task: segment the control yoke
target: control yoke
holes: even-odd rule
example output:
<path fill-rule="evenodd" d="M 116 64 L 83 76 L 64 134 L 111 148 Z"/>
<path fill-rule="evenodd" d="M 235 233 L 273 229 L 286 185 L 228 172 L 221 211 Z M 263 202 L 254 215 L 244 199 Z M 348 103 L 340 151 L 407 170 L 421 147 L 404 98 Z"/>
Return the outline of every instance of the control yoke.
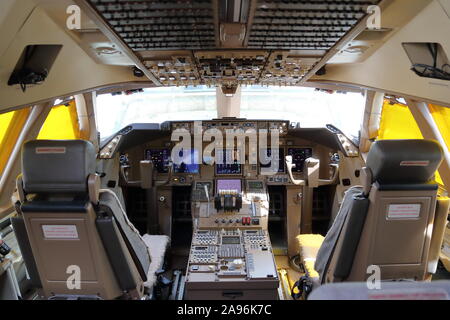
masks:
<path fill-rule="evenodd" d="M 320 160 L 311 157 L 306 159 L 304 165 L 307 175 L 306 173 L 307 180 L 295 179 L 293 175 L 292 170 L 295 166 L 292 160 L 292 156 L 289 155 L 285 157 L 286 166 L 289 177 L 292 183 L 296 185 L 307 185 L 312 188 L 320 186 L 325 185 L 335 184 L 338 178 L 339 168 L 338 164 L 329 164 L 333 169 L 333 174 L 331 179 L 320 179 L 319 174 Z"/>
<path fill-rule="evenodd" d="M 133 181 L 128 180 L 128 176 L 126 170 L 130 168 L 129 166 L 120 166 L 120 176 L 127 186 L 134 186 L 138 187 L 139 186 L 144 189 L 149 189 L 153 187 L 158 186 L 167 185 L 172 180 L 173 170 L 173 166 L 171 161 L 167 164 L 168 170 L 167 178 L 163 181 L 155 181 L 154 177 L 155 171 L 153 162 L 149 160 L 143 160 L 139 162 L 139 167 L 141 180 Z"/>
<path fill-rule="evenodd" d="M 163 181 L 155 181 L 154 176 L 155 172 L 154 163 L 149 160 L 141 160 L 140 163 L 141 188 L 145 189 L 149 189 L 153 187 L 161 186 L 166 185 L 172 180 L 173 170 L 173 166 L 170 160 L 167 165 L 168 171 L 167 178 Z"/>
<path fill-rule="evenodd" d="M 293 184 L 298 185 L 306 185 L 306 180 L 296 180 L 293 175 L 292 170 L 295 166 L 294 162 L 293 164 L 293 159 L 291 155 L 289 155 L 285 157 L 285 161 L 288 174 L 290 179 Z"/>

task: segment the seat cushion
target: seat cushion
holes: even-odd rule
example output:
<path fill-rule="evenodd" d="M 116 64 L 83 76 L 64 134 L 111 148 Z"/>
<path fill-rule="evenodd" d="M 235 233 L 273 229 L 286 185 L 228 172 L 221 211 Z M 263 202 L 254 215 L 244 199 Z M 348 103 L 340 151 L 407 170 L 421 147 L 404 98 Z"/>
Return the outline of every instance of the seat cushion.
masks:
<path fill-rule="evenodd" d="M 155 284 L 157 279 L 156 272 L 163 267 L 165 254 L 170 242 L 169 237 L 165 235 L 154 235 L 144 234 L 143 239 L 148 248 L 151 258 L 151 263 L 148 272 L 147 277 L 147 281 L 143 284 L 147 289 L 151 289 Z"/>
<path fill-rule="evenodd" d="M 319 275 L 314 268 L 315 263 L 317 254 L 321 246 L 324 239 L 323 235 L 315 234 L 304 234 L 297 236 L 297 239 L 299 255 L 305 269 L 307 275 L 312 278 L 318 278 Z"/>

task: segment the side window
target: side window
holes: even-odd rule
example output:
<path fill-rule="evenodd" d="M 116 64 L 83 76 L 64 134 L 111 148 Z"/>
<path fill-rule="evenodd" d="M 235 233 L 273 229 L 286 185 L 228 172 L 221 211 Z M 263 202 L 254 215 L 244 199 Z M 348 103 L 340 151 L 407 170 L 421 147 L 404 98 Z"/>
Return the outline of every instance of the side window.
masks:
<path fill-rule="evenodd" d="M 21 132 L 27 120 L 31 110 L 31 108 L 26 108 L 1 114 L 0 115 L 0 173 L 2 173 L 7 163 L 12 151 Z"/>
<path fill-rule="evenodd" d="M 37 139 L 61 140 L 80 139 L 81 137 L 78 121 L 76 106 L 74 99 L 65 104 L 53 106 L 51 110 L 46 119 L 38 135 Z"/>

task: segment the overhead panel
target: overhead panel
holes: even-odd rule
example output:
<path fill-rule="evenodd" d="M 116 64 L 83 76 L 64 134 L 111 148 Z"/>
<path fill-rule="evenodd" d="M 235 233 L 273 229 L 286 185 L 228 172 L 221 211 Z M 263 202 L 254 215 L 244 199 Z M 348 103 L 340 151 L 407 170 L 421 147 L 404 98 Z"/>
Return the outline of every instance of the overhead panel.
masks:
<path fill-rule="evenodd" d="M 130 48 L 137 51 L 142 50 L 163 50 L 186 49 L 208 49 L 213 48 L 215 44 L 213 11 L 212 0 L 155 1 L 149 0 L 134 1 L 122 0 L 90 0 L 103 17 Z"/>
<path fill-rule="evenodd" d="M 302 0 L 186 0 L 168 1 L 146 0 L 89 0 L 90 4 L 94 7 L 103 19 L 116 33 L 163 86 L 194 85 L 204 84 L 214 86 L 235 87 L 239 85 L 297 85 L 323 57 L 327 51 L 337 44 L 367 13 L 367 6 L 377 4 L 381 0 Z"/>
<path fill-rule="evenodd" d="M 261 49 L 290 49 L 313 50 L 328 50 L 336 44 L 367 12 L 367 6 L 378 4 L 379 0 L 319 0 L 309 0 L 305 1 L 295 0 L 260 0 L 258 3 L 249 37 L 248 47 Z"/>

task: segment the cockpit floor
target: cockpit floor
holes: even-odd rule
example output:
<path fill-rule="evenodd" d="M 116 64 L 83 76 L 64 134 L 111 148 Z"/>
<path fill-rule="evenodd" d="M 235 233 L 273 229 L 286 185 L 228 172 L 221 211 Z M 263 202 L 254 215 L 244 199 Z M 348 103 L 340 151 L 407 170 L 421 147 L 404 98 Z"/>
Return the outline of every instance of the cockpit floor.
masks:
<path fill-rule="evenodd" d="M 275 263 L 276 263 L 280 279 L 280 284 L 282 288 L 283 286 L 282 271 L 286 271 L 287 281 L 289 284 L 289 288 L 286 289 L 289 291 L 289 295 L 287 298 L 285 295 L 285 299 L 290 300 L 290 293 L 291 289 L 295 283 L 300 277 L 304 275 L 304 273 L 298 271 L 292 268 L 289 262 L 289 257 L 285 255 L 275 255 Z"/>

